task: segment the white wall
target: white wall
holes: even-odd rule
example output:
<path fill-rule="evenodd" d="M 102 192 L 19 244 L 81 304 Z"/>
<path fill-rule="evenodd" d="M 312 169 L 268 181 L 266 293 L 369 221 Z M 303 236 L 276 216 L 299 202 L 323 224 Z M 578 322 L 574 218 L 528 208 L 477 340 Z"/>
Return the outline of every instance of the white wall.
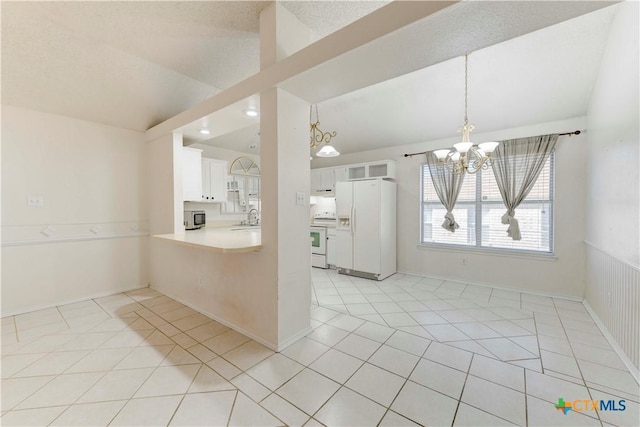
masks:
<path fill-rule="evenodd" d="M 555 259 L 528 258 L 473 252 L 462 249 L 450 250 L 425 249 L 418 246 L 420 235 L 420 166 L 424 161 L 424 155 L 405 158 L 403 154 L 450 147 L 458 140 L 453 138 L 343 155 L 334 159 L 313 161 L 313 168 L 386 159 L 396 160 L 397 169 L 398 195 L 398 271 L 541 293 L 581 298 L 584 290 L 584 230 L 586 139 L 584 135 L 560 138 L 556 150 L 556 186 L 554 215 L 555 219 Z M 473 138 L 478 141 L 498 140 L 585 129 L 586 124 L 585 117 L 492 132 L 478 133 Z M 462 257 L 467 259 L 467 265 L 462 265 Z"/>
<path fill-rule="evenodd" d="M 100 295 L 110 294 L 147 285 L 147 208 L 144 199 L 145 166 L 143 137 L 141 133 L 75 119 L 9 106 L 2 106 L 2 316 Z M 44 197 L 44 207 L 28 207 L 25 200 L 32 195 Z M 50 238 L 39 232 L 48 226 L 53 228 Z M 45 243 L 55 240 L 59 243 Z"/>
<path fill-rule="evenodd" d="M 625 360 L 639 381 L 640 355 L 640 168 L 639 48 L 639 20 L 640 8 L 638 2 L 622 3 L 614 19 L 588 112 L 588 162 L 586 234 L 587 246 L 586 301 L 608 330 L 626 356 Z"/>
<path fill-rule="evenodd" d="M 588 113 L 588 170 L 587 226 L 586 239 L 595 245 L 637 265 L 640 265 L 640 198 L 639 111 L 638 2 L 628 2 L 621 5 L 613 23 L 597 82 L 594 88 Z"/>

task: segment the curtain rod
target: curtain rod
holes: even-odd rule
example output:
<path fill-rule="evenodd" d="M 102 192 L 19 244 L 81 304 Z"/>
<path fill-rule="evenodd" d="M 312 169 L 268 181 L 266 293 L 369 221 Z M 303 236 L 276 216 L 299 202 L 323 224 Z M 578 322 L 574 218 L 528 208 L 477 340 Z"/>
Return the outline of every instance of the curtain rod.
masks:
<path fill-rule="evenodd" d="M 562 133 L 558 134 L 558 136 L 566 136 L 579 135 L 583 132 L 579 130 L 575 130 L 577 131 Z M 411 157 L 416 155 L 420 155 L 428 153 L 430 151 L 426 151 L 424 152 L 420 152 L 416 153 L 406 154 L 402 155 L 406 158 L 407 157 Z"/>

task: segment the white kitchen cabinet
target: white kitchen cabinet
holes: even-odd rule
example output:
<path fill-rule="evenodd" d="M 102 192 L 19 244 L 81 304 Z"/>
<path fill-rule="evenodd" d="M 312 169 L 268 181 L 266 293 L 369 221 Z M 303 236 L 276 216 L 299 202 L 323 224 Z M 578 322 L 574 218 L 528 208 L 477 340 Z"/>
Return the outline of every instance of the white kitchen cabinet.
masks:
<path fill-rule="evenodd" d="M 335 228 L 327 228 L 327 239 L 326 254 L 327 264 L 332 265 L 336 265 L 336 232 Z"/>
<path fill-rule="evenodd" d="M 311 193 L 315 195 L 321 195 L 333 192 L 335 185 L 335 181 L 333 171 L 333 169 L 327 168 L 317 169 L 311 171 Z"/>
<path fill-rule="evenodd" d="M 183 201 L 201 201 L 201 197 L 203 192 L 202 185 L 202 150 L 187 147 L 183 147 L 182 152 L 183 199 Z"/>
<path fill-rule="evenodd" d="M 376 178 L 396 179 L 396 169 L 395 161 L 391 160 L 382 160 L 382 161 L 359 164 L 355 164 L 347 166 L 347 180 L 356 180 Z"/>
<path fill-rule="evenodd" d="M 221 160 L 206 158 L 202 158 L 201 167 L 201 177 L 202 185 L 201 198 L 200 200 L 205 202 L 220 203 L 225 202 L 227 197 L 227 162 Z"/>

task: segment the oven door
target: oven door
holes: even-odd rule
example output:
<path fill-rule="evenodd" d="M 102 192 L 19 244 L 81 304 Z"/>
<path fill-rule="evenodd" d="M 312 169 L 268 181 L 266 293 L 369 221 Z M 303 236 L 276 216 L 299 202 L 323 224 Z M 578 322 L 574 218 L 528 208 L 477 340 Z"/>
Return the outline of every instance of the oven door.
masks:
<path fill-rule="evenodd" d="M 326 255 L 326 239 L 327 241 L 326 232 L 326 228 L 316 227 L 311 227 L 310 231 L 312 251 L 313 254 Z"/>

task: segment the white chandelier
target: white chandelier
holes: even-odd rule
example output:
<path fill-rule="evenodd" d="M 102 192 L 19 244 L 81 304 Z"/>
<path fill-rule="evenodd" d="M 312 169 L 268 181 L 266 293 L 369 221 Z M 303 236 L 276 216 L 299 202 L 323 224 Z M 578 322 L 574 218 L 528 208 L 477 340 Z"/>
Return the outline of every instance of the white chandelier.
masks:
<path fill-rule="evenodd" d="M 330 143 L 331 139 L 338 134 L 335 132 L 324 132 L 318 127 L 320 123 L 317 105 L 315 107 L 315 113 L 316 119 L 314 123 L 312 119 L 313 106 L 310 106 L 310 147 L 313 149 L 323 145 L 316 153 L 316 157 L 335 157 L 341 155 Z"/>
<path fill-rule="evenodd" d="M 470 132 L 474 130 L 475 126 L 469 123 L 467 115 L 468 103 L 468 55 L 465 53 L 465 88 L 464 121 L 463 126 L 457 129 L 462 133 L 462 141 L 455 144 L 453 149 L 443 149 L 434 151 L 439 163 L 455 174 L 461 174 L 468 173 L 473 174 L 483 169 L 487 169 L 491 164 L 490 158 L 492 153 L 499 144 L 498 142 L 486 142 L 475 145 L 470 139 Z"/>

